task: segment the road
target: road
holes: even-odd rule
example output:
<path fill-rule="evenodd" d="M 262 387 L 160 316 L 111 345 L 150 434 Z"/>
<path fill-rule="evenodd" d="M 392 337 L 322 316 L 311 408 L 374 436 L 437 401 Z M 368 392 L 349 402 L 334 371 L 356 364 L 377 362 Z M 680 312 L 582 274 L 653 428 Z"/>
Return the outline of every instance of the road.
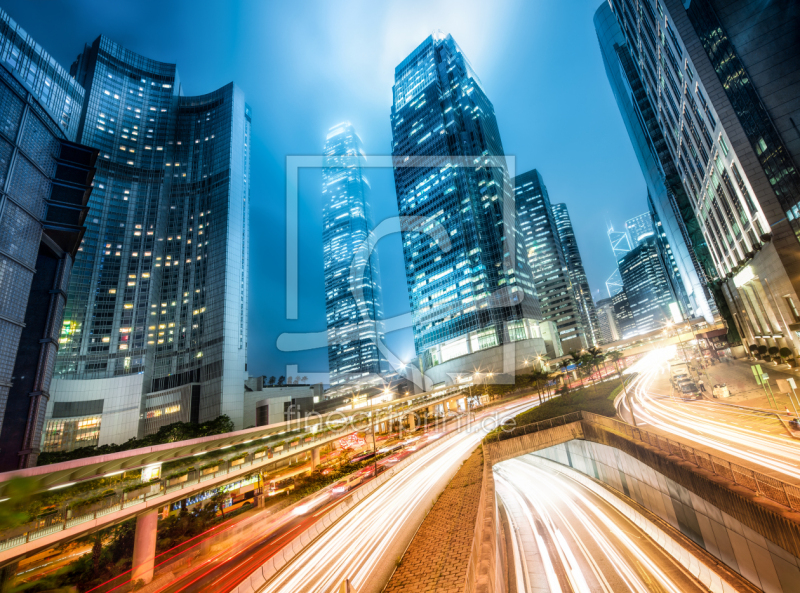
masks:
<path fill-rule="evenodd" d="M 715 449 L 731 460 L 741 462 L 782 479 L 789 478 L 800 479 L 800 441 L 791 437 L 774 415 L 756 410 L 749 411 L 713 401 L 703 400 L 684 401 L 673 397 L 669 382 L 668 360 L 675 356 L 675 347 L 656 349 L 632 366 L 631 370 L 639 373 L 629 388 L 632 392 L 636 422 L 642 428 L 655 427 L 689 442 Z M 630 414 L 627 402 L 622 401 L 620 411 L 622 416 L 629 420 Z"/>
<path fill-rule="evenodd" d="M 360 593 L 379 593 L 394 570 L 395 561 L 400 558 L 438 493 L 446 485 L 461 463 L 479 444 L 487 432 L 481 425 L 481 420 L 490 413 L 478 414 L 473 426 L 428 450 L 423 450 L 412 463 L 394 476 L 301 552 L 263 589 L 272 593 L 291 593 L 334 590 L 346 578 L 350 579 L 352 587 Z M 514 415 L 535 405 L 535 400 L 505 406 L 491 413 L 501 419 Z"/>
<path fill-rule="evenodd" d="M 396 558 L 401 556 L 438 492 L 445 486 L 460 464 L 478 445 L 487 431 L 482 426 L 485 420 L 496 417 L 506 418 L 537 404 L 537 400 L 529 399 L 477 414 L 469 432 L 465 431 L 433 447 L 429 446 L 443 436 L 443 432 L 429 432 L 404 450 L 379 462 L 389 469 L 419 448 L 417 459 L 389 480 L 296 558 L 269 586 L 268 591 L 312 591 L 332 589 L 344 578 L 350 578 L 359 592 L 380 591 L 392 572 Z M 346 496 L 346 492 L 334 492 L 332 488 L 311 497 L 314 503 L 272 526 L 257 542 L 235 542 L 214 557 L 205 561 L 186 574 L 158 589 L 155 593 L 172 593 L 202 591 L 230 591 L 282 548 L 323 517 L 324 513 Z M 372 477 L 373 465 L 363 470 L 368 480 Z"/>
<path fill-rule="evenodd" d="M 587 593 L 597 591 L 608 593 L 632 592 L 637 593 L 659 592 L 680 593 L 708 591 L 638 527 L 591 490 L 561 474 L 527 463 L 524 456 L 497 464 L 495 470 L 497 492 L 508 510 L 514 533 L 512 544 L 516 567 L 517 592 L 568 592 Z"/>

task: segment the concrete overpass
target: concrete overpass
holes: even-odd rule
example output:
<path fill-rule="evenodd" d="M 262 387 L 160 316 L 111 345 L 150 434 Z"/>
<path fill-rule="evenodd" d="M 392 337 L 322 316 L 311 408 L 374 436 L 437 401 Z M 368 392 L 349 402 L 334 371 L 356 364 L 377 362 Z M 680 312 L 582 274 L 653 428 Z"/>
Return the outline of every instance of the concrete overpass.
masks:
<path fill-rule="evenodd" d="M 370 425 L 369 415 L 373 413 L 375 426 L 396 421 L 407 421 L 411 430 L 415 427 L 417 414 L 422 410 L 431 411 L 442 405 L 445 413 L 456 410 L 458 402 L 467 398 L 460 388 L 443 388 L 437 391 L 404 397 L 361 409 L 342 410 L 318 416 L 223 434 L 9 472 L 0 474 L 0 497 L 12 478 L 23 477 L 35 480 L 39 491 L 68 486 L 80 480 L 90 480 L 123 471 L 176 460 L 198 457 L 210 452 L 252 443 L 250 448 L 256 450 L 265 439 L 274 439 L 299 428 L 307 431 L 297 435 L 297 445 L 272 454 L 256 458 L 252 451 L 248 452 L 244 462 L 233 466 L 222 460 L 218 471 L 205 475 L 196 470 L 194 479 L 170 486 L 165 479 L 144 489 L 133 498 L 127 500 L 124 494 L 112 500 L 113 504 L 75 516 L 62 515 L 49 525 L 39 528 L 24 526 L 0 535 L 0 563 L 40 550 L 137 516 L 137 540 L 144 539 L 151 558 L 155 543 L 158 510 L 169 504 L 261 471 L 284 460 L 310 451 L 313 460 L 321 447 L 353 432 L 357 422 L 361 430 Z"/>

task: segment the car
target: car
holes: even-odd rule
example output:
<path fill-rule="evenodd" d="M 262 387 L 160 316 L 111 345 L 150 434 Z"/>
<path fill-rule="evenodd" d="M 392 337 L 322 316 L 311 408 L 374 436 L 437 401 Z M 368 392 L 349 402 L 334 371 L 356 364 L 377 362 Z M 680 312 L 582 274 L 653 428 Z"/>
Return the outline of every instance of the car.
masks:
<path fill-rule="evenodd" d="M 791 429 L 796 430 L 800 430 L 800 422 L 798 418 L 794 418 L 789 421 L 789 425 Z"/>
<path fill-rule="evenodd" d="M 361 483 L 364 477 L 360 472 L 355 472 L 345 477 L 344 479 L 333 486 L 331 490 L 334 493 L 342 493 L 347 492 Z"/>

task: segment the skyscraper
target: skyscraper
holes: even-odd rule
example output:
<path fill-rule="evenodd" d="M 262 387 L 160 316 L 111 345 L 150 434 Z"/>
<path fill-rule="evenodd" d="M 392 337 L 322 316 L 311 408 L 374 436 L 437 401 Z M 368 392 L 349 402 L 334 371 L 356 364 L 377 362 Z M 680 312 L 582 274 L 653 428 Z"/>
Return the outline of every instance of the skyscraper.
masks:
<path fill-rule="evenodd" d="M 652 235 L 641 240 L 638 246 L 633 249 L 620 260 L 619 267 L 624 286 L 624 291 L 631 314 L 636 327 L 636 333 L 642 334 L 661 329 L 665 323 L 673 321 L 678 322 L 683 321 L 676 300 L 656 249 L 656 239 Z"/>
<path fill-rule="evenodd" d="M 575 235 L 566 204 L 552 204 L 555 222 L 576 301 L 580 310 L 582 323 L 589 346 L 599 344 L 601 337 L 599 331 L 597 317 L 594 304 Z"/>
<path fill-rule="evenodd" d="M 523 245 L 514 226 L 514 198 L 494 110 L 470 64 L 451 36 L 437 33 L 428 37 L 395 69 L 392 114 L 394 173 L 399 213 L 402 218 L 403 249 L 416 349 L 426 367 L 478 350 L 529 337 L 539 337 L 537 322 L 541 317 Z"/>
<path fill-rule="evenodd" d="M 621 339 L 626 339 L 634 336 L 638 334 L 635 322 L 624 288 L 611 297 L 613 306 L 614 316 L 616 320 L 619 333 Z"/>
<path fill-rule="evenodd" d="M 206 95 L 183 97 L 176 66 L 142 57 L 101 36 L 79 55 L 70 72 L 87 90 L 80 117 L 79 140 L 100 149 L 86 233 L 77 256 L 68 292 L 70 300 L 66 310 L 44 444 L 45 451 L 124 441 L 177 421 L 202 422 L 226 413 L 241 428 L 246 367 L 247 330 L 250 136 L 250 112 L 241 90 L 232 83 Z"/>
<path fill-rule="evenodd" d="M 536 169 L 517 175 L 514 181 L 516 196 L 517 224 L 525 247 L 541 309 L 543 319 L 555 323 L 565 352 L 579 351 L 589 346 L 582 320 L 582 313 L 576 300 L 558 230 L 546 186 Z"/>
<path fill-rule="evenodd" d="M 613 300 L 612 298 L 607 298 L 599 301 L 595 304 L 597 315 L 600 338 L 599 343 L 606 344 L 620 340 L 622 336 L 616 317 Z"/>
<path fill-rule="evenodd" d="M 686 312 L 689 317 L 704 317 L 711 322 L 717 307 L 706 282 L 716 274 L 705 238 L 700 228 L 688 197 L 681 184 L 667 147 L 667 140 L 658 122 L 658 113 L 654 108 L 624 37 L 608 4 L 604 3 L 598 10 L 594 20 L 606 72 L 645 179 L 652 208 L 661 222 L 663 233 L 672 250 L 686 297 Z"/>
<path fill-rule="evenodd" d="M 625 226 L 630 242 L 631 248 L 638 246 L 645 238 L 654 235 L 654 230 L 653 221 L 651 213 L 649 211 L 632 218 L 625 222 Z"/>
<path fill-rule="evenodd" d="M 630 88 L 675 204 L 683 219 L 698 259 L 712 285 L 721 314 L 728 319 L 729 339 L 738 340 L 737 330 L 751 344 L 786 347 L 798 352 L 800 341 L 795 326 L 800 320 L 795 314 L 800 286 L 800 221 L 797 217 L 800 212 L 800 144 L 796 143 L 797 127 L 791 115 L 800 109 L 797 75 L 800 71 L 800 48 L 796 34 L 800 10 L 796 3 L 745 3 L 731 0 L 694 0 L 690 3 L 668 0 L 658 4 L 642 2 L 642 10 L 630 11 L 625 3 L 613 0 L 611 7 L 600 6 L 595 21 L 613 89 L 615 73 L 624 72 L 624 86 Z M 651 190 L 655 203 L 660 203 L 659 194 Z M 631 96 L 625 87 L 616 95 Z"/>
<path fill-rule="evenodd" d="M 576 299 L 565 257 L 546 187 L 538 171 L 534 169 L 516 176 L 514 180 L 517 210 L 517 224 L 533 274 L 533 281 L 542 311 L 542 319 L 555 323 L 565 352 L 580 351 L 589 345 L 583 324 L 582 313 Z"/>
<path fill-rule="evenodd" d="M 41 47 L 4 12 L 0 10 L 0 217 L 0 443 L 0 472 L 34 466 L 39 452 L 45 413 L 51 391 L 51 382 L 66 298 L 65 292 L 83 232 L 97 151 L 75 143 L 79 111 L 85 91 Z"/>
<path fill-rule="evenodd" d="M 350 123 L 346 122 L 330 128 L 324 149 L 323 190 L 323 247 L 330 386 L 336 386 L 381 373 L 381 355 L 377 345 L 382 336 L 379 321 L 381 317 L 380 279 L 378 275 L 377 254 L 371 254 L 368 240 L 372 227 L 368 195 L 369 185 L 358 162 L 364 155 L 361 140 Z M 353 270 L 363 270 L 363 274 L 352 275 Z"/>

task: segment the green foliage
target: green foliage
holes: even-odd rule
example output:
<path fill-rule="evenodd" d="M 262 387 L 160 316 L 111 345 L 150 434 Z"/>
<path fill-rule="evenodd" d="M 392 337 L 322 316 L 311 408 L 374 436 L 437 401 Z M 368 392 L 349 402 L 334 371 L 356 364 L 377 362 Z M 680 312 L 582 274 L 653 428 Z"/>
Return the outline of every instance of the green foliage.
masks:
<path fill-rule="evenodd" d="M 768 350 L 768 347 L 764 345 L 758 345 L 757 348 L 759 354 L 762 355 L 766 354 Z"/>
<path fill-rule="evenodd" d="M 776 356 L 779 354 L 780 350 L 778 347 L 774 346 L 768 348 L 768 353 L 772 356 Z"/>
<path fill-rule="evenodd" d="M 37 482 L 31 478 L 15 477 L 9 481 L 5 491 L 6 498 L 9 499 L 0 503 L 0 530 L 9 529 L 20 525 L 31 519 L 31 513 L 29 507 L 29 499 L 31 495 L 37 489 Z"/>
<path fill-rule="evenodd" d="M 41 466 L 60 462 L 113 453 L 162 444 L 232 432 L 234 428 L 233 422 L 226 414 L 215 419 L 199 424 L 188 422 L 177 422 L 161 427 L 158 432 L 140 439 L 133 438 L 120 445 L 113 444 L 96 447 L 82 447 L 72 451 L 44 452 L 39 455 L 37 465 Z"/>
<path fill-rule="evenodd" d="M 609 397 L 619 385 L 613 381 L 607 381 L 597 385 L 596 389 L 584 388 L 555 397 L 532 409 L 517 415 L 515 419 L 517 426 L 533 423 L 568 414 L 579 410 L 591 412 L 601 415 L 612 417 L 616 415 L 616 409 Z"/>
<path fill-rule="evenodd" d="M 783 347 L 784 348 L 780 348 L 779 354 L 782 358 L 787 359 L 792 358 L 793 356 L 792 352 L 789 348 Z"/>

